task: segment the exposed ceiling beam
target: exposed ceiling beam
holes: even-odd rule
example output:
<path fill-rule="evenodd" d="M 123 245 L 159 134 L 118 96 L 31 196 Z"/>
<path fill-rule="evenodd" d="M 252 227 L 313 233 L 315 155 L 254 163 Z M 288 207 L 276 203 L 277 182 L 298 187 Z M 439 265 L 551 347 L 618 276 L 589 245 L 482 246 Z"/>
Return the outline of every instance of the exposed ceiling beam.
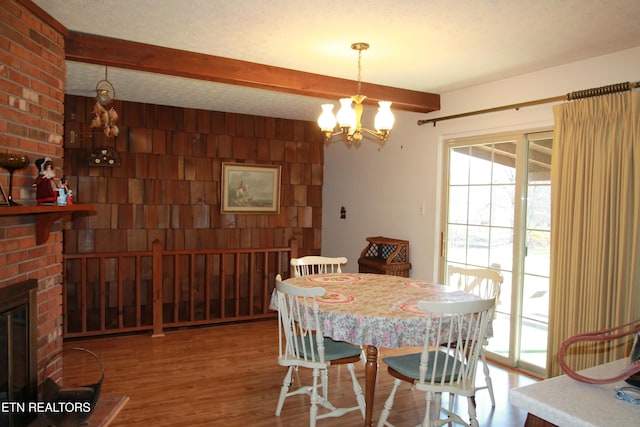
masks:
<path fill-rule="evenodd" d="M 84 33 L 69 31 L 65 39 L 65 55 L 67 60 L 97 64 L 121 68 L 210 81 L 327 99 L 336 99 L 353 95 L 358 82 L 350 80 L 331 77 L 255 63 L 197 53 Z M 401 110 L 425 113 L 440 110 L 440 95 L 390 87 L 362 82 L 362 93 L 368 97 L 365 103 L 373 104 L 380 100 L 388 100 L 393 102 L 392 108 Z"/>

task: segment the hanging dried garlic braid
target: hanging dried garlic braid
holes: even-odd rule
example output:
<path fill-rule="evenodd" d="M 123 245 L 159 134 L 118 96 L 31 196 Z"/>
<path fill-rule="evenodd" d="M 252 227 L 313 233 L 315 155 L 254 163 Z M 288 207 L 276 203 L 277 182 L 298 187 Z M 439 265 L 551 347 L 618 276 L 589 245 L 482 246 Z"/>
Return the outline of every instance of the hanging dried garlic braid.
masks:
<path fill-rule="evenodd" d="M 109 138 L 117 137 L 119 133 L 119 129 L 116 124 L 118 120 L 118 115 L 114 108 L 112 107 L 108 110 L 97 101 L 93 109 L 94 117 L 90 125 L 91 128 L 103 128 L 106 137 Z"/>

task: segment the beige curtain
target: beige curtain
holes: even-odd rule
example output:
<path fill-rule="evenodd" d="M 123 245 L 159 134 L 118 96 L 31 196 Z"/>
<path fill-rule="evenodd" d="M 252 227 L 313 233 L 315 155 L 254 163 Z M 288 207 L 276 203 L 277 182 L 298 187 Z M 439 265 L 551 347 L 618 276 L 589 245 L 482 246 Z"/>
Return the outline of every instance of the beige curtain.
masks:
<path fill-rule="evenodd" d="M 547 376 L 552 377 L 563 373 L 557 361 L 559 347 L 566 338 L 581 333 L 594 331 L 619 325 L 640 317 L 640 164 L 640 93 L 625 92 L 569 102 L 554 107 L 555 126 L 552 159 L 552 213 L 549 333 L 547 360 Z M 581 369 L 628 356 L 628 345 L 586 347 L 576 351 L 567 360 L 573 369 Z"/>

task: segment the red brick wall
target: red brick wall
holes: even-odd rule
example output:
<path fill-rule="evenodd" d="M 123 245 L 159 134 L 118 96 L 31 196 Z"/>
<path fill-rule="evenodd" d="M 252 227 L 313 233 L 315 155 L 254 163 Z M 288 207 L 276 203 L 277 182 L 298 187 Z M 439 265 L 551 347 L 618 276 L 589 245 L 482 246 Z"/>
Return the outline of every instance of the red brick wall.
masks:
<path fill-rule="evenodd" d="M 64 237 L 65 253 L 112 252 L 150 250 L 152 241 L 158 238 L 166 249 L 187 249 L 277 247 L 287 246 L 292 238 L 298 239 L 300 255 L 320 253 L 321 244 L 323 163 L 324 145 L 316 123 L 119 101 L 113 104 L 119 116 L 120 135 L 114 139 L 106 139 L 102 131 L 89 128 L 95 102 L 93 98 L 67 96 L 65 102 L 65 170 L 78 202 L 96 204 L 97 215 L 68 224 Z M 221 166 L 224 161 L 281 166 L 281 201 L 279 214 L 224 215 L 220 213 Z M 88 158 L 91 150 L 105 145 L 116 151 L 121 164 L 116 167 L 88 167 Z"/>
<path fill-rule="evenodd" d="M 0 151 L 27 154 L 31 162 L 28 167 L 15 173 L 13 199 L 22 204 L 34 203 L 34 195 L 31 185 L 36 175 L 35 159 L 46 156 L 52 157 L 59 177 L 62 171 L 63 143 L 63 108 L 65 73 L 63 36 L 59 31 L 44 22 L 18 2 L 11 0 L 3 0 L 0 4 Z M 42 245 L 35 245 L 35 217 L 31 215 L 21 216 L 0 216 L 0 288 L 31 278 L 38 279 L 38 325 L 37 329 L 38 365 L 39 371 L 50 355 L 62 346 L 61 311 L 62 295 L 62 234 L 60 224 L 55 224 L 48 242 Z M 8 191 L 8 172 L 0 169 L 0 184 Z M 43 380 L 43 374 L 39 372 L 39 380 Z"/>

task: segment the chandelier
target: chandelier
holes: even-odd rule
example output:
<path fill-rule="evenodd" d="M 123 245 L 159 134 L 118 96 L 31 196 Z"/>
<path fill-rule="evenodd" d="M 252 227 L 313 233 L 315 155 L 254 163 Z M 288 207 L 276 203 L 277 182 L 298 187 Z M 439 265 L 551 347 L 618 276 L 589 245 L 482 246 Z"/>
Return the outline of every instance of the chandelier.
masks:
<path fill-rule="evenodd" d="M 361 63 L 362 51 L 369 49 L 369 43 L 352 43 L 351 48 L 358 51 L 358 63 L 357 94 L 349 98 L 340 98 L 340 109 L 335 116 L 333 112 L 333 104 L 321 104 L 322 112 L 317 122 L 324 136 L 324 142 L 327 143 L 335 136 L 342 135 L 349 147 L 353 144 L 358 146 L 365 135 L 369 135 L 376 138 L 378 143 L 382 146 L 387 140 L 395 120 L 394 116 L 390 109 L 391 101 L 378 101 L 379 106 L 374 123 L 375 131 L 363 128 L 361 124 L 361 118 L 363 110 L 362 102 L 366 99 L 366 96 L 360 94 L 361 86 Z M 339 130 L 334 132 L 336 125 L 339 125 Z M 355 108 L 351 106 L 355 102 Z"/>

